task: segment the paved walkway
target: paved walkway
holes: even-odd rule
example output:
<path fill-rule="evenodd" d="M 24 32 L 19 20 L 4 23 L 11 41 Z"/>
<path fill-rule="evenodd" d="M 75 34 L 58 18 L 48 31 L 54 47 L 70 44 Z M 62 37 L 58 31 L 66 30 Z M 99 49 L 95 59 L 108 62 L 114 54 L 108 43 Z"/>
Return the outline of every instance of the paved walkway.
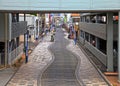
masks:
<path fill-rule="evenodd" d="M 80 82 L 82 86 L 108 86 L 106 82 L 104 80 L 102 76 L 101 78 L 101 76 L 96 69 L 90 62 L 87 58 L 86 56 L 79 47 L 78 45 L 74 45 L 74 41 L 73 40 L 69 40 L 70 42 L 70 43 L 67 47 L 67 49 L 71 51 L 72 52 L 77 55 L 79 64 L 78 63 L 76 76 L 77 78 Z M 69 35 L 66 33 L 63 34 L 67 35 L 65 37 L 67 41 L 69 39 L 66 37 Z"/>
<path fill-rule="evenodd" d="M 27 64 L 23 64 L 12 79 L 10 81 L 7 86 L 39 86 L 40 83 L 41 85 L 41 74 L 43 73 L 47 66 L 50 66 L 47 64 L 50 64 L 53 59 L 52 57 L 53 57 L 51 53 L 49 52 L 48 48 L 51 44 L 52 46 L 52 42 L 48 42 L 50 41 L 50 35 L 47 35 L 42 42 L 40 42 L 33 52 L 31 54 L 29 57 L 29 62 Z M 80 82 L 81 86 L 108 86 L 106 82 L 104 80 L 100 75 L 93 65 L 92 65 L 84 54 L 78 46 L 74 44 L 73 40 L 66 39 L 68 34 L 64 32 L 64 40 L 69 41 L 68 46 L 62 39 L 60 40 L 55 40 L 55 42 L 57 42 L 61 45 L 59 42 L 61 41 L 63 42 L 63 46 L 66 46 L 66 50 L 65 47 L 55 46 L 57 47 L 65 49 L 70 55 L 69 55 L 66 57 L 70 56 L 70 63 L 69 60 L 67 64 L 72 63 L 72 64 L 71 68 L 69 68 L 69 72 L 76 75 L 71 76 L 71 74 L 70 77 L 72 77 L 72 80 L 75 79 L 73 80 L 78 79 Z M 61 85 L 57 84 L 53 85 L 50 86 L 64 86 L 65 81 L 62 81 L 63 84 Z M 77 62 L 78 62 L 77 68 L 75 73 L 75 67 Z M 62 62 L 69 59 L 61 59 L 60 61 Z M 55 51 L 51 49 L 52 52 L 57 52 L 60 50 L 56 51 Z M 65 78 L 66 80 L 66 77 L 59 76 L 63 79 Z M 77 84 L 75 85 L 71 85 L 72 86 L 78 86 Z M 58 63 L 60 62 L 58 61 L 54 61 Z M 70 81 L 66 81 L 70 84 Z M 66 66 L 67 65 L 61 64 L 64 66 Z M 58 73 L 61 69 L 58 71 L 57 71 Z M 50 77 L 49 75 L 46 76 Z M 69 53 L 72 52 L 72 54 Z M 72 58 L 73 60 L 73 61 L 71 60 Z M 76 82 L 78 80 L 74 81 Z M 58 80 L 57 83 L 59 82 L 60 83 Z M 69 85 L 67 85 L 67 86 L 71 86 Z M 68 66 L 69 67 L 70 67 L 70 65 Z M 54 69 L 53 71 L 55 72 Z M 42 85 L 45 86 L 47 85 Z M 76 61 L 77 59 L 78 61 Z M 62 68 L 64 68 L 63 66 Z M 49 70 L 49 67 L 48 68 Z M 44 74 L 43 75 L 44 77 Z"/>
<path fill-rule="evenodd" d="M 10 68 L 8 68 L 6 69 L 0 70 L 0 86 L 5 86 L 7 84 L 5 83 L 9 83 L 8 82 L 14 74 L 14 73 L 17 71 Z"/>
<path fill-rule="evenodd" d="M 77 76 L 78 80 L 80 80 L 82 84 L 82 86 L 109 86 L 107 84 L 101 76 L 96 69 L 90 62 L 81 50 L 77 45 L 74 45 L 74 41 L 73 43 L 72 39 L 70 43 L 67 47 L 67 49 L 76 54 L 77 56 L 78 54 L 78 56 L 79 63 L 77 71 Z M 67 40 L 67 37 L 66 38 Z"/>
<path fill-rule="evenodd" d="M 34 50 L 29 57 L 29 62 L 27 64 L 23 64 L 12 79 L 10 81 L 7 85 L 8 86 L 38 86 L 39 83 L 37 82 L 39 78 L 41 73 L 42 73 L 43 68 L 50 62 L 51 59 L 52 61 L 52 57 L 49 51 L 48 50 L 48 46 L 52 44 L 50 41 L 50 37 L 51 36 L 47 35 L 42 42 L 40 42 L 36 48 Z"/>
<path fill-rule="evenodd" d="M 64 33 L 62 29 L 61 28 L 57 28 L 56 30 L 55 43 L 51 45 L 50 50 L 53 54 L 54 56 L 54 60 L 52 64 L 48 67 L 42 75 L 42 79 L 41 81 L 42 85 L 40 86 L 80 86 L 79 83 L 76 78 L 75 72 L 78 62 L 77 58 L 73 53 L 66 49 L 66 46 L 70 43 L 68 39 L 67 41 L 64 37 Z"/>

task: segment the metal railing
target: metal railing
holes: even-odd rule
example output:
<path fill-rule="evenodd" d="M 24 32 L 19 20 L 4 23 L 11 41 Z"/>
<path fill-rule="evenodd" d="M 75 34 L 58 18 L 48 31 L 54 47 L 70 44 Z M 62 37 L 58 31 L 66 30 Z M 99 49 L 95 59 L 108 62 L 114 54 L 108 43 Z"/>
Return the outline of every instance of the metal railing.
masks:
<path fill-rule="evenodd" d="M 15 49 L 11 52 L 9 54 L 8 64 L 10 64 L 15 61 L 15 60 L 21 56 L 20 54 L 23 53 L 23 49 L 24 45 L 22 43 L 20 46 Z"/>

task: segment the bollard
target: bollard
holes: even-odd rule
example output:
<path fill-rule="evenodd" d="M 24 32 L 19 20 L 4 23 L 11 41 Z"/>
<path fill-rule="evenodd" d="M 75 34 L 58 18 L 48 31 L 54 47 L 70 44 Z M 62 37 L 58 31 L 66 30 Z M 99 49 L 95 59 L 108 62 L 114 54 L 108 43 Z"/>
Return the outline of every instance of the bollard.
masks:
<path fill-rule="evenodd" d="M 51 36 L 51 42 L 55 41 L 54 40 L 54 36 L 52 34 Z"/>

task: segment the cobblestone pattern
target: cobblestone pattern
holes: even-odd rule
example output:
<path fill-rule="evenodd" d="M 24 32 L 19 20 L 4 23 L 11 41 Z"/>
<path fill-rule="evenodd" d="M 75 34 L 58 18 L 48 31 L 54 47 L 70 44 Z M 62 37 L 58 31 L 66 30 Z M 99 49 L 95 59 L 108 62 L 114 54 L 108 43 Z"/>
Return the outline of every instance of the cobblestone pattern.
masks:
<path fill-rule="evenodd" d="M 81 50 L 77 45 L 75 45 L 73 40 L 69 40 L 70 42 L 70 43 L 67 47 L 67 49 L 76 54 L 76 56 L 77 54 L 79 58 L 77 59 L 79 59 L 79 63 L 80 63 L 77 70 L 77 74 L 78 80 L 79 80 L 84 84 L 82 85 L 89 86 L 109 86 L 107 84 L 95 68 L 90 62 Z M 66 37 L 65 35 L 65 38 L 68 39 L 67 36 L 69 34 L 65 33 Z"/>
<path fill-rule="evenodd" d="M 50 38 L 49 34 L 48 36 L 47 36 L 43 39 L 41 43 L 39 43 L 37 47 L 35 49 L 31 54 L 29 57 L 29 62 L 27 64 L 23 64 L 14 76 L 9 82 L 7 85 L 8 86 L 37 86 L 37 80 L 38 80 L 43 69 L 52 59 L 52 56 L 48 49 L 48 45 L 49 46 L 53 43 L 49 42 Z"/>

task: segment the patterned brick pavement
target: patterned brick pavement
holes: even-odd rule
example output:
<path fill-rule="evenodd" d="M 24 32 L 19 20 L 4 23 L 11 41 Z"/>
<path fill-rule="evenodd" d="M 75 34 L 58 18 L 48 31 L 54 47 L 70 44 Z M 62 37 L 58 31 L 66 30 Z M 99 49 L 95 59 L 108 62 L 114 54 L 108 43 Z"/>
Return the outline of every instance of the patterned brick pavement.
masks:
<path fill-rule="evenodd" d="M 92 64 L 91 62 L 90 64 L 90 62 L 85 55 L 78 46 L 79 45 L 75 45 L 73 40 L 69 40 L 70 42 L 70 43 L 67 47 L 67 49 L 74 53 L 78 56 L 79 63 L 78 67 L 77 72 L 76 74 L 79 81 L 82 82 L 82 85 L 87 86 L 109 86 L 107 84 L 95 68 Z M 65 33 L 66 37 L 64 38 L 69 39 L 67 37 L 67 33 Z"/>
<path fill-rule="evenodd" d="M 29 62 L 27 64 L 23 64 L 12 79 L 10 81 L 7 85 L 8 86 L 37 86 L 38 82 L 37 82 L 44 67 L 52 60 L 52 56 L 48 49 L 48 45 L 49 47 L 52 43 L 48 41 L 50 41 L 50 37 L 49 35 L 44 38 L 46 40 L 42 40 L 42 42 L 38 44 L 38 45 L 35 49 L 31 54 L 29 57 Z"/>
<path fill-rule="evenodd" d="M 29 62 L 27 64 L 23 64 L 12 79 L 10 81 L 7 86 L 37 86 L 38 82 L 39 79 L 43 69 L 44 69 L 47 64 L 49 64 L 52 59 L 52 56 L 48 49 L 48 45 L 49 46 L 53 43 L 49 42 L 50 40 L 50 36 L 48 35 L 49 36 L 45 37 L 43 41 L 39 44 L 38 45 L 35 49 L 31 54 L 29 57 Z M 76 44 L 75 46 L 73 40 L 69 40 L 70 42 L 70 43 L 67 47 L 68 51 L 69 50 L 78 56 L 79 64 L 77 68 L 78 68 L 76 73 L 76 75 L 79 81 L 83 83 L 82 84 L 81 86 L 108 86 L 107 84 L 95 68 L 90 62 L 81 50 Z M 65 35 L 66 40 L 68 40 L 67 37 L 67 33 L 65 33 L 66 37 Z"/>

